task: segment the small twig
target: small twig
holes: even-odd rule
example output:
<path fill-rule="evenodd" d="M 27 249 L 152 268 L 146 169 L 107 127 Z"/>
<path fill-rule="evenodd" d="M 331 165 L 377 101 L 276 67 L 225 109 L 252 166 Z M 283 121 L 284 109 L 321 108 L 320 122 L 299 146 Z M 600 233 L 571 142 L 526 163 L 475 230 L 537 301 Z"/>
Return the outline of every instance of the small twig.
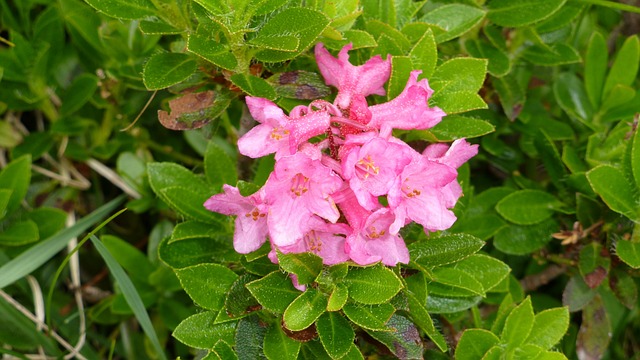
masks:
<path fill-rule="evenodd" d="M 37 165 L 32 165 L 32 169 L 37 172 L 48 177 L 58 181 L 64 186 L 68 186 L 82 190 L 86 190 L 90 187 L 90 183 L 78 180 L 74 180 L 41 167 Z"/>
<path fill-rule="evenodd" d="M 42 291 L 40 286 L 37 280 L 33 276 L 29 275 L 26 278 L 29 284 L 32 291 L 34 304 L 34 309 L 35 315 L 40 322 L 44 323 L 45 319 L 45 315 L 44 302 Z M 42 358 L 46 358 L 46 355 L 44 349 L 41 345 L 37 347 L 39 352 Z M 43 328 L 39 323 L 37 326 L 37 331 L 41 332 Z"/>
<path fill-rule="evenodd" d="M 44 330 L 62 346 L 68 350 L 72 352 L 76 350 L 63 338 L 59 335 L 53 330 L 48 327 L 45 323 L 41 322 L 38 318 L 22 305 L 5 292 L 2 290 L 0 290 L 0 296 L 4 299 L 15 308 L 32 321 L 39 326 Z M 76 358 L 86 360 L 84 356 L 78 353 Z"/>
<path fill-rule="evenodd" d="M 561 275 L 567 271 L 567 267 L 560 265 L 552 264 L 539 273 L 527 276 L 522 279 L 520 283 L 526 293 L 535 290 L 540 287 L 547 284 L 557 277 Z"/>
<path fill-rule="evenodd" d="M 64 359 L 70 359 L 78 355 L 85 343 L 86 339 L 86 320 L 84 312 L 84 306 L 82 297 L 82 293 L 80 275 L 79 252 L 74 252 L 69 261 L 70 269 L 70 274 L 79 317 L 79 338 L 73 351 L 65 356 Z M 66 225 L 68 228 L 75 224 L 75 211 L 70 211 L 67 218 Z M 73 237 L 70 241 L 67 247 L 69 252 L 72 252 L 78 244 L 77 238 Z"/>
<path fill-rule="evenodd" d="M 153 100 L 157 93 L 157 90 L 153 92 L 153 93 L 147 102 L 139 113 L 131 124 L 124 128 L 119 131 L 123 132 L 127 131 L 134 126 L 142 115 L 146 110 Z"/>

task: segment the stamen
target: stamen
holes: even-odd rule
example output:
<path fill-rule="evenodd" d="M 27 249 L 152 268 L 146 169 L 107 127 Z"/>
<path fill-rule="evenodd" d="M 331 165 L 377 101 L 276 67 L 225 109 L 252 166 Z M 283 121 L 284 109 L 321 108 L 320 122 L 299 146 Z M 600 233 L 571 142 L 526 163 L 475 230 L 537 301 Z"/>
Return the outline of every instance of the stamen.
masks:
<path fill-rule="evenodd" d="M 281 127 L 277 127 L 272 130 L 270 137 L 275 140 L 278 141 L 287 136 L 290 134 L 290 131 L 285 129 Z"/>
<path fill-rule="evenodd" d="M 309 190 L 308 188 L 309 178 L 306 177 L 301 174 L 297 174 L 293 177 L 292 182 L 292 186 L 290 190 L 293 194 L 299 197 L 300 196 L 305 193 Z"/>
<path fill-rule="evenodd" d="M 321 251 L 322 249 L 322 241 L 318 236 L 315 231 L 316 230 L 311 230 L 311 231 L 306 234 L 305 234 L 304 238 L 308 245 L 310 250 L 317 253 Z"/>
<path fill-rule="evenodd" d="M 250 212 L 245 214 L 245 215 L 248 219 L 250 217 L 255 221 L 260 220 L 258 219 L 263 218 L 267 215 L 263 213 L 262 213 L 256 208 L 255 208 Z"/>
<path fill-rule="evenodd" d="M 371 175 L 378 175 L 380 168 L 376 166 L 369 154 L 365 158 L 361 159 L 357 162 L 355 166 L 358 177 L 362 179 L 367 179 Z"/>

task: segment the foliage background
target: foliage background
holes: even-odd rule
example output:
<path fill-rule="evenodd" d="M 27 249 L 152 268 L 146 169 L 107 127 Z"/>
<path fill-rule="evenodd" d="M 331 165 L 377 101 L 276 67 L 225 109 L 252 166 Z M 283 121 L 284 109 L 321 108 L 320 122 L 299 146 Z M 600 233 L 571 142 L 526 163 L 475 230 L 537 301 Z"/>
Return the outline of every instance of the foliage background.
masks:
<path fill-rule="evenodd" d="M 19 357 L 29 354 L 56 356 L 78 352 L 85 358 L 163 358 L 167 357 L 248 358 L 361 358 L 365 356 L 412 358 L 498 358 L 505 354 L 525 358 L 631 359 L 640 354 L 638 300 L 640 256 L 640 136 L 636 130 L 640 105 L 637 74 L 640 61 L 638 3 L 588 0 L 332 1 L 270 0 L 265 1 L 61 0 L 0 1 L 0 243 L 0 352 Z M 317 265 L 317 259 L 293 256 L 280 262 L 287 273 L 306 274 L 315 287 L 301 295 L 292 290 L 284 273 L 266 259 L 264 250 L 243 257 L 232 250 L 233 221 L 204 210 L 200 205 L 224 183 L 238 184 L 249 193 L 265 181 L 274 159 L 251 161 L 236 154 L 235 141 L 253 125 L 242 99 L 245 94 L 273 99 L 285 109 L 335 94 L 323 84 L 308 48 L 321 41 L 334 51 L 351 41 L 353 63 L 361 63 L 374 54 L 392 54 L 392 75 L 388 85 L 388 99 L 400 93 L 410 70 L 420 68 L 436 92 L 430 102 L 450 114 L 435 129 L 395 134 L 419 148 L 428 143 L 467 137 L 480 144 L 480 154 L 459 171 L 465 194 L 455 210 L 459 220 L 447 233 L 426 235 L 417 227 L 404 232 L 414 263 L 402 268 L 315 267 L 309 270 L 296 265 L 303 261 Z M 352 284 L 385 275 L 387 286 L 366 293 Z M 312 306 L 312 318 L 293 315 L 297 303 Z M 91 229 L 97 231 L 90 244 L 76 247 L 79 238 Z M 129 210 L 103 224 L 105 218 L 125 205 Z M 313 323 L 317 331 L 292 333 Z M 268 298 L 277 290 L 285 289 L 276 302 Z M 281 326 L 282 313 L 290 329 Z M 67 257 L 64 248 L 77 251 Z"/>

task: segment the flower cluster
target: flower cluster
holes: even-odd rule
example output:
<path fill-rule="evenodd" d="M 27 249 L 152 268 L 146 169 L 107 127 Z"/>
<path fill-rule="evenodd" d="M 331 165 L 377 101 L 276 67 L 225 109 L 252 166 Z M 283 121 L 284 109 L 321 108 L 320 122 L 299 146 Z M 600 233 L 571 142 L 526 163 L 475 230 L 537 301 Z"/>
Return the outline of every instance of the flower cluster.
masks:
<path fill-rule="evenodd" d="M 457 168 L 477 153 L 477 145 L 471 145 L 462 139 L 450 144 L 431 144 L 421 154 L 399 139 L 392 136 L 392 129 L 428 129 L 437 124 L 445 114 L 438 107 L 429 107 L 427 101 L 433 92 L 426 79 L 418 80 L 420 71 L 413 71 L 402 93 L 390 102 L 369 106 L 365 97 L 372 94 L 385 95 L 384 85 L 390 76 L 391 69 L 390 58 L 383 59 L 378 55 L 359 67 L 348 62 L 351 45 L 344 46 L 336 59 L 319 43 L 315 49 L 316 60 L 326 83 L 337 88 L 338 93 L 333 103 L 322 100 L 313 101 L 309 106 L 297 106 L 287 115 L 275 104 L 267 99 L 247 97 L 246 102 L 251 114 L 259 124 L 238 140 L 240 154 L 255 158 L 275 153 L 275 166 L 266 183 L 258 192 L 246 197 L 236 188 L 225 184 L 223 193 L 212 196 L 204 205 L 209 210 L 229 215 L 237 215 L 233 247 L 240 253 L 249 253 L 259 248 L 269 238 L 272 249 L 270 259 L 277 261 L 275 250 L 285 253 L 312 252 L 320 256 L 327 265 L 350 261 L 363 265 L 379 262 L 390 266 L 409 262 L 409 252 L 399 233 L 401 228 L 411 222 L 419 223 L 428 231 L 445 230 L 457 220 L 451 209 L 462 194 L 457 178 Z M 322 136 L 321 140 L 311 143 L 310 139 Z"/>

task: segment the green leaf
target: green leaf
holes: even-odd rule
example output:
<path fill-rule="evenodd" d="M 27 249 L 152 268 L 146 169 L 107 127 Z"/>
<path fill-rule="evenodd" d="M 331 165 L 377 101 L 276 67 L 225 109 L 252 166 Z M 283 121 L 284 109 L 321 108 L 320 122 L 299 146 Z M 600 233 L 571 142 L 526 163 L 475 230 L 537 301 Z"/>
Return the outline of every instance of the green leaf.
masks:
<path fill-rule="evenodd" d="M 350 350 L 352 348 L 355 337 L 355 333 L 350 324 L 342 315 L 336 312 L 325 312 L 316 320 L 316 328 L 322 344 L 325 349 L 332 359 L 339 359 L 346 355 Z"/>
<path fill-rule="evenodd" d="M 634 281 L 634 278 L 629 275 L 626 271 L 616 269 L 610 274 L 609 283 L 611 288 L 619 302 L 632 311 L 636 306 L 638 298 L 638 287 Z"/>
<path fill-rule="evenodd" d="M 632 174 L 635 181 L 635 185 L 636 189 L 640 189 L 640 131 L 635 130 L 632 142 L 630 155 L 631 169 L 629 169 Z"/>
<path fill-rule="evenodd" d="M 294 52 L 298 50 L 300 43 L 300 41 L 298 37 L 292 35 L 282 34 L 270 36 L 259 36 L 249 41 L 249 44 L 259 47 L 271 50 L 277 50 L 287 52 Z"/>
<path fill-rule="evenodd" d="M 114 258 L 130 275 L 132 279 L 145 283 L 148 282 L 149 277 L 154 270 L 154 267 L 143 253 L 134 246 L 115 236 L 109 235 L 105 235 L 101 237 L 102 244 L 107 248 Z"/>
<path fill-rule="evenodd" d="M 264 340 L 263 348 L 265 357 L 270 360 L 296 360 L 302 343 L 288 337 L 278 323 L 268 327 Z"/>
<path fill-rule="evenodd" d="M 587 172 L 587 178 L 591 186 L 607 205 L 610 209 L 626 216 L 634 221 L 639 221 L 638 209 L 636 205 L 635 196 L 633 192 L 633 187 L 625 177 L 621 171 L 609 165 L 601 165 Z"/>
<path fill-rule="evenodd" d="M 377 42 L 373 36 L 367 32 L 363 30 L 352 29 L 346 31 L 342 34 L 343 36 L 343 40 L 332 40 L 328 39 L 324 40 L 326 47 L 335 50 L 339 50 L 346 45 L 350 43 L 353 45 L 352 49 L 354 50 L 362 48 L 372 48 L 377 46 Z"/>
<path fill-rule="evenodd" d="M 323 13 L 307 8 L 287 8 L 269 19 L 259 31 L 253 41 L 265 42 L 264 38 L 281 38 L 286 35 L 294 37 L 298 39 L 299 43 L 295 51 L 283 51 L 266 49 L 257 52 L 255 56 L 259 61 L 270 62 L 278 62 L 288 60 L 294 58 L 300 53 L 308 49 L 329 24 L 329 20 Z"/>
<path fill-rule="evenodd" d="M 292 71 L 274 74 L 266 80 L 275 88 L 277 96 L 286 98 L 311 100 L 328 96 L 331 92 L 331 89 L 325 85 L 324 80 L 316 73 L 300 70 Z"/>
<path fill-rule="evenodd" d="M 275 271 L 258 280 L 246 284 L 246 287 L 264 308 L 275 313 L 284 313 L 288 306 L 302 293 L 294 288 L 290 278 L 279 271 Z"/>
<path fill-rule="evenodd" d="M 257 315 L 254 315 L 240 320 L 237 327 L 235 337 L 235 352 L 239 359 L 259 359 L 263 354 L 262 349 L 264 341 L 266 330 Z"/>
<path fill-rule="evenodd" d="M 283 322 L 285 327 L 290 330 L 295 331 L 303 330 L 310 326 L 326 311 L 327 299 L 322 293 L 312 288 L 309 288 L 292 302 L 289 305 L 284 312 L 283 317 Z"/>
<path fill-rule="evenodd" d="M 322 270 L 322 258 L 311 252 L 299 253 L 283 254 L 278 252 L 278 261 L 280 266 L 286 271 L 297 275 L 299 284 L 309 284 L 315 280 Z"/>
<path fill-rule="evenodd" d="M 62 104 L 60 108 L 60 116 L 65 117 L 80 109 L 85 103 L 91 99 L 98 87 L 98 78 L 92 74 L 84 73 L 75 78 L 65 93 L 65 95 L 62 99 Z"/>
<path fill-rule="evenodd" d="M 24 220 L 18 222 L 12 223 L 1 232 L 0 233 L 0 245 L 5 246 L 19 246 L 29 244 L 37 241 L 40 239 L 39 235 L 38 226 L 33 220 Z"/>
<path fill-rule="evenodd" d="M 449 91 L 448 87 L 443 90 L 436 93 L 429 100 L 429 105 L 432 107 L 437 106 L 450 115 L 480 109 L 486 109 L 487 105 L 481 97 L 474 91 Z"/>
<path fill-rule="evenodd" d="M 458 297 L 442 296 L 431 293 L 429 293 L 427 304 L 427 310 L 431 313 L 439 314 L 456 313 L 462 311 L 467 310 L 476 305 L 482 300 L 482 296 Z"/>
<path fill-rule="evenodd" d="M 485 292 L 489 291 L 495 287 L 508 277 L 510 270 L 509 266 L 503 262 L 493 257 L 483 254 L 474 254 L 450 266 L 455 268 L 473 276 L 482 286 Z"/>
<path fill-rule="evenodd" d="M 616 253 L 619 258 L 628 265 L 633 268 L 636 269 L 640 268 L 640 243 L 621 239 L 619 239 L 616 244 Z"/>
<path fill-rule="evenodd" d="M 327 306 L 327 311 L 337 311 L 341 310 L 346 303 L 348 299 L 348 289 L 345 285 L 340 283 L 336 285 L 329 298 Z"/>
<path fill-rule="evenodd" d="M 461 296 L 472 296 L 477 295 L 484 296 L 485 294 L 484 288 L 480 282 L 476 280 L 474 276 L 453 267 L 441 267 L 433 270 L 433 281 L 442 284 L 462 290 Z M 440 295 L 445 295 L 447 294 L 434 290 L 436 289 L 430 289 L 431 292 Z M 436 284 L 430 284 L 431 287 Z"/>
<path fill-rule="evenodd" d="M 520 225 L 531 225 L 540 223 L 549 218 L 553 215 L 555 209 L 558 209 L 562 204 L 552 195 L 547 192 L 536 190 L 520 190 L 510 194 L 498 202 L 496 206 L 496 211 L 507 220 Z"/>
<path fill-rule="evenodd" d="M 609 346 L 612 334 L 611 324 L 609 319 L 609 315 L 602 299 L 600 295 L 596 295 L 590 303 L 586 306 L 582 312 L 582 322 L 579 329 L 576 344 L 585 358 L 598 359 L 603 357 Z"/>
<path fill-rule="evenodd" d="M 409 313 L 410 317 L 419 328 L 426 333 L 429 338 L 434 342 L 440 351 L 445 352 L 448 350 L 447 343 L 443 335 L 437 330 L 429 313 L 425 307 L 426 301 L 420 301 L 412 291 L 408 291 L 406 292 L 409 308 Z"/>
<path fill-rule="evenodd" d="M 591 122 L 593 115 L 593 111 L 589 98 L 582 82 L 575 74 L 567 72 L 560 74 L 553 85 L 553 89 L 555 97 L 558 103 L 567 114 L 584 122 Z"/>
<path fill-rule="evenodd" d="M 38 243 L 0 267 L 0 290 L 8 285 L 29 274 L 42 265 L 62 249 L 67 246 L 69 240 L 80 235 L 96 223 L 105 217 L 122 203 L 125 197 L 121 196 L 105 204 L 88 215 L 77 221 L 75 225 L 64 229 L 53 236 Z"/>
<path fill-rule="evenodd" d="M 412 322 L 405 317 L 394 314 L 388 322 L 389 327 L 393 328 L 397 331 L 389 332 L 384 332 L 367 330 L 367 333 L 383 344 L 396 356 L 401 359 L 421 359 L 424 351 L 423 344 L 421 340 L 419 332 Z"/>
<path fill-rule="evenodd" d="M 251 294 L 245 285 L 250 282 L 259 278 L 251 274 L 244 274 L 237 279 L 232 285 L 226 296 L 224 304 L 224 310 L 227 315 L 232 318 L 241 317 L 252 312 L 253 311 L 260 308 L 256 299 Z"/>
<path fill-rule="evenodd" d="M 365 304 L 380 304 L 388 301 L 397 294 L 402 287 L 402 283 L 391 269 L 380 265 L 368 267 L 358 267 L 350 268 L 349 272 L 343 281 L 348 287 L 350 297 L 357 302 Z"/>
<path fill-rule="evenodd" d="M 176 270 L 176 273 L 183 288 L 196 304 L 208 310 L 219 310 L 223 307 L 225 298 L 228 291 L 234 282 L 238 279 L 238 275 L 224 266 L 216 264 L 203 264 Z"/>
<path fill-rule="evenodd" d="M 12 195 L 13 191 L 12 189 L 0 189 L 0 219 L 4 218 L 5 217 L 7 213 L 6 209 L 8 205 Z"/>
<path fill-rule="evenodd" d="M 229 344 L 233 344 L 237 326 L 237 322 L 214 323 L 218 313 L 215 311 L 207 311 L 196 314 L 189 317 L 184 320 L 177 326 L 172 335 L 179 341 L 188 346 L 198 349 L 212 349 L 218 341 L 223 341 Z"/>
<path fill-rule="evenodd" d="M 152 1 L 148 0 L 85 0 L 86 2 L 97 10 L 109 16 L 120 19 L 136 20 L 155 15 L 156 11 Z"/>
<path fill-rule="evenodd" d="M 31 179 L 31 155 L 25 155 L 11 161 L 0 173 L 0 189 L 10 189 L 12 192 L 6 206 L 6 213 L 11 213 L 17 210 L 20 206 L 20 204 L 26 195 Z"/>
<path fill-rule="evenodd" d="M 158 249 L 159 258 L 168 266 L 174 269 L 183 268 L 196 265 L 203 263 L 209 263 L 213 261 L 228 262 L 239 261 L 240 256 L 233 248 L 230 240 L 230 236 L 213 235 L 208 237 L 185 238 L 173 241 L 166 239 L 160 242 Z M 207 225 L 209 228 L 213 225 Z"/>
<path fill-rule="evenodd" d="M 608 57 L 608 50 L 606 41 L 600 32 L 594 32 L 590 40 L 585 57 L 584 80 L 586 92 L 591 103 L 594 108 L 599 108 L 607 69 Z"/>
<path fill-rule="evenodd" d="M 441 91 L 452 92 L 477 92 L 482 86 L 486 75 L 487 65 L 487 61 L 483 59 L 465 58 L 454 58 L 437 67 L 429 81 L 435 92 Z"/>
<path fill-rule="evenodd" d="M 414 69 L 422 70 L 421 76 L 424 78 L 430 78 L 434 71 L 437 63 L 437 45 L 432 29 L 427 29 L 427 30 L 413 47 L 410 52 L 409 56 L 413 65 Z"/>
<path fill-rule="evenodd" d="M 355 324 L 365 329 L 379 331 L 392 331 L 386 324 L 387 322 L 395 312 L 395 308 L 390 303 L 383 303 L 379 305 L 367 305 L 367 306 L 352 304 L 346 304 L 343 308 L 344 314 Z"/>
<path fill-rule="evenodd" d="M 144 67 L 143 74 L 143 80 L 145 87 L 149 90 L 156 90 L 163 89 L 181 82 L 187 79 L 196 71 L 197 65 L 195 60 L 187 54 L 181 53 L 163 53 L 154 54 L 147 62 Z"/>
<path fill-rule="evenodd" d="M 161 359 L 166 359 L 166 356 L 157 336 L 148 314 L 138 292 L 128 276 L 120 265 L 103 244 L 94 234 L 90 238 L 92 243 L 104 260 L 111 273 L 118 283 L 124 297 L 127 303 L 130 307 L 143 330 L 151 342 L 157 356 Z"/>
<path fill-rule="evenodd" d="M 578 311 L 584 308 L 594 297 L 597 293 L 595 290 L 590 288 L 584 281 L 582 277 L 578 274 L 573 276 L 566 285 L 562 297 L 563 304 L 569 307 L 569 311 L 572 312 Z"/>
<path fill-rule="evenodd" d="M 448 115 L 439 123 L 428 131 L 434 135 L 437 140 L 444 141 L 451 141 L 463 138 L 472 138 L 482 136 L 495 131 L 495 127 L 490 123 L 483 120 L 457 115 Z"/>
<path fill-rule="evenodd" d="M 618 52 L 604 84 L 603 94 L 605 99 L 615 85 L 621 84 L 622 85 L 630 86 L 634 83 L 640 64 L 640 41 L 637 34 L 626 39 L 622 46 Z"/>
<path fill-rule="evenodd" d="M 391 61 L 391 69 L 392 69 L 388 84 L 387 99 L 390 100 L 398 96 L 404 89 L 410 74 L 410 72 L 414 70 L 414 66 L 410 57 L 404 56 L 392 56 Z"/>
<path fill-rule="evenodd" d="M 484 245 L 484 241 L 467 234 L 452 234 L 415 242 L 408 246 L 412 262 L 421 267 L 429 269 L 459 261 L 479 251 Z"/>
<path fill-rule="evenodd" d="M 238 65 L 238 60 L 232 52 L 228 45 L 218 42 L 206 35 L 197 32 L 188 36 L 187 46 L 187 50 L 197 55 L 219 67 L 228 70 L 235 70 Z"/>
<path fill-rule="evenodd" d="M 4 298 L 0 298 L 0 318 L 2 318 L 2 325 L 0 328 L 0 341 L 4 346 L 14 348 L 16 359 L 31 350 L 41 346 L 49 354 L 57 356 L 62 356 L 62 355 L 51 337 L 47 336 L 43 331 L 36 331 L 34 322 L 15 308 L 13 304 L 8 303 Z M 0 353 L 6 353 L 12 356 L 12 352 L 4 352 L 5 347 Z M 26 356 L 22 358 L 28 359 Z"/>
<path fill-rule="evenodd" d="M 236 184 L 238 180 L 236 165 L 236 163 L 223 149 L 220 145 L 213 141 L 209 141 L 206 150 L 204 160 L 205 173 L 207 180 L 212 186 L 217 188 L 222 186 L 224 184 Z"/>
<path fill-rule="evenodd" d="M 539 346 L 543 349 L 547 350 L 554 346 L 562 339 L 569 327 L 569 312 L 567 307 L 555 308 L 545 310 L 535 315 L 533 327 L 525 343 Z"/>
<path fill-rule="evenodd" d="M 184 30 L 180 30 L 171 25 L 164 22 L 160 20 L 152 18 L 148 20 L 141 20 L 139 24 L 140 31 L 146 35 L 172 35 L 181 33 Z"/>
<path fill-rule="evenodd" d="M 488 59 L 487 71 L 492 75 L 498 77 L 506 75 L 511 69 L 511 62 L 506 53 L 486 41 L 478 39 L 470 39 L 465 42 L 465 47 L 469 54 L 477 58 Z"/>
<path fill-rule="evenodd" d="M 507 254 L 518 255 L 526 255 L 543 247 L 552 239 L 551 235 L 558 231 L 558 224 L 554 219 L 549 219 L 540 223 L 533 225 L 523 226 L 513 225 L 504 227 L 497 232 L 494 237 L 494 246 L 499 250 Z"/>
<path fill-rule="evenodd" d="M 455 358 L 458 360 L 470 360 L 483 359 L 484 355 L 494 346 L 498 344 L 500 340 L 496 335 L 489 331 L 484 329 L 467 329 L 462 334 L 455 351 Z"/>
<path fill-rule="evenodd" d="M 520 27 L 532 24 L 548 18 L 561 8 L 565 4 L 566 0 L 523 0 L 515 2 L 508 0 L 493 0 L 488 3 L 489 11 L 487 15 L 488 19 L 498 25 L 505 27 Z"/>
<path fill-rule="evenodd" d="M 553 140 L 544 129 L 540 129 L 539 133 L 537 133 L 535 138 L 534 143 L 539 152 L 546 170 L 553 184 L 559 189 L 564 189 L 565 186 L 564 181 L 568 174 Z"/>
<path fill-rule="evenodd" d="M 555 66 L 580 62 L 581 58 L 576 49 L 566 44 L 560 43 L 556 43 L 549 47 L 542 47 L 538 45 L 527 48 L 522 54 L 523 58 L 535 65 L 546 66 Z"/>
<path fill-rule="evenodd" d="M 256 97 L 266 98 L 271 100 L 275 99 L 277 95 L 275 91 L 271 85 L 265 80 L 261 78 L 255 76 L 243 74 L 236 74 L 231 77 L 231 81 L 242 90 L 249 95 Z"/>
<path fill-rule="evenodd" d="M 180 96 L 169 101 L 170 112 L 162 110 L 158 110 L 158 119 L 163 126 L 172 130 L 184 130 L 197 129 L 202 127 L 219 117 L 227 108 L 236 95 L 227 90 L 222 90 L 215 92 L 212 90 L 200 91 L 202 92 L 187 93 Z M 185 135 L 188 140 L 190 135 Z M 186 134 L 197 134 L 195 132 Z M 202 153 L 206 152 L 203 148 Z"/>
<path fill-rule="evenodd" d="M 514 309 L 511 312 L 507 318 L 501 336 L 502 341 L 506 343 L 508 348 L 513 349 L 523 344 L 531 332 L 534 320 L 534 314 L 530 297 L 527 297 L 523 302 Z"/>
<path fill-rule="evenodd" d="M 17 158 L 24 155 L 31 155 L 33 161 L 37 160 L 40 158 L 52 148 L 55 142 L 54 138 L 50 132 L 34 132 L 24 137 L 23 142 L 14 148 L 11 153 L 13 158 Z"/>
<path fill-rule="evenodd" d="M 629 86 L 621 84 L 615 84 L 602 103 L 600 111 L 605 113 L 613 109 L 618 108 L 634 99 L 636 94 L 636 90 Z"/>
<path fill-rule="evenodd" d="M 423 22 L 436 25 L 446 30 L 446 32 L 435 35 L 436 42 L 441 43 L 458 37 L 469 31 L 481 22 L 485 15 L 485 11 L 476 7 L 459 4 L 448 4 L 439 7 L 427 13 L 420 20 Z"/>

